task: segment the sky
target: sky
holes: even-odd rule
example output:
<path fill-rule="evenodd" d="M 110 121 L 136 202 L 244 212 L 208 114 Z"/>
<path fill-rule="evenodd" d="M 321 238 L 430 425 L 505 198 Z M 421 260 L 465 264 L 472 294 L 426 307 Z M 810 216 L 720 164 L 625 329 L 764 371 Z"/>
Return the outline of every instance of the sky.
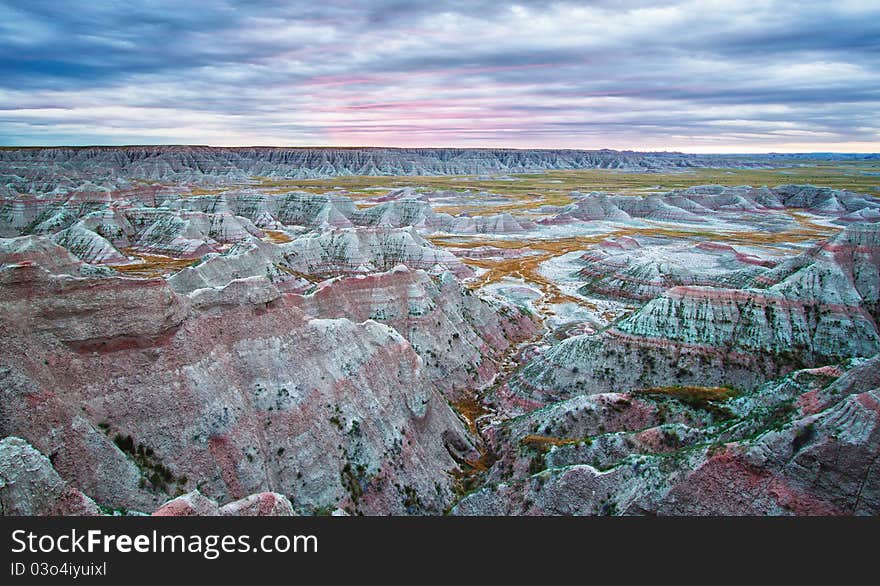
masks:
<path fill-rule="evenodd" d="M 0 0 L 0 145 L 175 144 L 313 146 L 426 146 L 672 150 L 691 152 L 880 152 L 880 5 L 879 1 L 609 0 L 571 2 L 454 0 L 410 1 L 155 0 L 125 1 Z"/>

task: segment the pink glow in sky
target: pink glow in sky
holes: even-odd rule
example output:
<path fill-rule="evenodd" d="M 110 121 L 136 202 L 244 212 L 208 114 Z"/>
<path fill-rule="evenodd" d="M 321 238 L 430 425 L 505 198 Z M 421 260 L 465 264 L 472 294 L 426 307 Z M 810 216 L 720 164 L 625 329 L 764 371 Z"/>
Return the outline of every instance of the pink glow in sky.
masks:
<path fill-rule="evenodd" d="M 606 148 L 698 152 L 880 151 L 880 62 L 876 50 L 880 31 L 880 5 L 875 2 L 719 2 L 687 0 L 564 2 L 505 2 L 442 0 L 431 2 L 296 2 L 219 0 L 193 3 L 164 1 L 127 5 L 97 0 L 72 11 L 51 0 L 0 0 L 0 145 L 180 143 L 224 145 L 334 145 Z"/>

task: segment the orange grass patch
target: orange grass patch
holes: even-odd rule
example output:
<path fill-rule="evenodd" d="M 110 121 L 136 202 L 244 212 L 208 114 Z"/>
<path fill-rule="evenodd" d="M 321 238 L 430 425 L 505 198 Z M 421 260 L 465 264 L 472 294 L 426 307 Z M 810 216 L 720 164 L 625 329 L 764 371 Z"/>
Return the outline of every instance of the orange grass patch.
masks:
<path fill-rule="evenodd" d="M 456 482 L 456 490 L 462 494 L 474 487 L 479 476 L 483 473 L 487 472 L 496 460 L 495 456 L 485 448 L 485 444 L 481 442 L 477 447 L 481 456 L 475 460 L 463 460 L 458 462 L 461 468 L 451 472 Z M 476 437 L 481 437 L 476 424 L 477 419 L 488 412 L 480 402 L 473 396 L 468 396 L 458 401 L 450 402 L 451 408 L 465 420 L 471 433 Z"/>
<path fill-rule="evenodd" d="M 183 259 L 175 258 L 159 255 L 155 255 L 136 253 L 129 250 L 123 250 L 123 254 L 135 257 L 142 262 L 120 265 L 107 265 L 118 272 L 127 276 L 142 278 L 152 278 L 171 275 L 180 271 L 199 262 L 199 259 Z"/>
<path fill-rule="evenodd" d="M 485 246 L 506 249 L 526 248 L 538 252 L 537 254 L 508 259 L 471 259 L 463 256 L 461 262 L 487 270 L 484 274 L 468 283 L 470 288 L 477 289 L 502 280 L 507 277 L 518 278 L 534 283 L 541 289 L 544 297 L 535 304 L 543 313 L 547 305 L 564 302 L 571 302 L 594 309 L 594 305 L 588 301 L 563 293 L 556 284 L 542 276 L 538 271 L 542 263 L 567 253 L 589 249 L 593 245 L 606 239 L 624 236 L 640 236 L 663 237 L 673 239 L 700 239 L 722 242 L 734 245 L 752 245 L 773 247 L 771 245 L 825 240 L 839 230 L 810 222 L 807 218 L 795 212 L 787 212 L 800 224 L 797 228 L 778 233 L 762 232 L 731 232 L 679 229 L 660 226 L 644 228 L 622 228 L 598 235 L 565 237 L 554 239 L 507 240 L 462 236 L 429 236 L 428 240 L 437 246 L 468 249 Z"/>
<path fill-rule="evenodd" d="M 536 448 L 540 448 L 554 446 L 559 446 L 576 444 L 584 440 L 583 439 L 565 438 L 560 438 L 533 434 L 529 434 L 520 439 L 520 444 Z"/>
<path fill-rule="evenodd" d="M 265 241 L 275 244 L 279 244 L 286 243 L 293 240 L 283 231 L 271 230 L 262 230 L 266 236 Z"/>

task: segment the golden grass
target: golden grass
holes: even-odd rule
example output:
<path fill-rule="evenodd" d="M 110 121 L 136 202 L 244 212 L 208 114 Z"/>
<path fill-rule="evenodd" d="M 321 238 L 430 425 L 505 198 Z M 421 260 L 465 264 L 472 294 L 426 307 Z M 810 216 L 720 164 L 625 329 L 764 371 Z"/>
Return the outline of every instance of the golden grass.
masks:
<path fill-rule="evenodd" d="M 843 229 L 814 224 L 803 217 L 796 217 L 800 227 L 778 232 L 752 231 L 707 231 L 699 229 L 674 228 L 662 227 L 655 222 L 645 221 L 655 225 L 650 228 L 639 228 L 633 233 L 647 236 L 656 236 L 670 238 L 693 238 L 697 237 L 708 240 L 722 242 L 733 245 L 769 245 L 824 240 Z M 794 212 L 787 211 L 794 217 L 799 215 Z"/>
<path fill-rule="evenodd" d="M 127 276 L 142 278 L 152 278 L 171 275 L 197 263 L 200 259 L 181 259 L 158 255 L 143 254 L 134 252 L 129 249 L 124 249 L 122 252 L 128 256 L 132 256 L 142 261 L 134 264 L 116 265 L 108 265 L 118 272 Z"/>
<path fill-rule="evenodd" d="M 806 215 L 790 209 L 785 212 L 796 221 L 802 227 L 809 230 L 812 230 L 818 233 L 831 234 L 836 233 L 840 229 L 815 223 L 805 216 Z"/>
<path fill-rule="evenodd" d="M 281 244 L 293 241 L 286 233 L 282 231 L 272 230 L 262 230 L 266 236 L 264 240 L 271 243 L 276 244 Z"/>
<path fill-rule="evenodd" d="M 724 401 L 736 396 L 737 392 L 731 388 L 723 387 L 679 386 L 662 386 L 636 390 L 635 394 L 666 396 L 675 398 L 689 404 L 705 404 L 711 401 Z"/>
<path fill-rule="evenodd" d="M 553 446 L 560 446 L 576 444 L 584 440 L 577 438 L 560 438 L 533 434 L 529 434 L 520 439 L 520 444 L 530 447 L 537 448 L 543 448 Z"/>
<path fill-rule="evenodd" d="M 825 240 L 841 229 L 816 224 L 803 215 L 793 211 L 787 211 L 799 223 L 797 228 L 776 233 L 760 231 L 743 232 L 733 231 L 709 231 L 704 228 L 670 228 L 653 222 L 651 227 L 627 227 L 596 235 L 565 237 L 553 239 L 495 239 L 476 236 L 428 236 L 428 240 L 439 247 L 472 248 L 486 246 L 505 249 L 525 248 L 538 253 L 531 255 L 507 259 L 477 259 L 461 258 L 464 263 L 487 270 L 480 277 L 469 282 L 469 287 L 476 289 L 501 281 L 506 278 L 520 278 L 535 284 L 541 289 L 543 297 L 534 304 L 541 313 L 547 313 L 549 305 L 564 302 L 572 302 L 595 310 L 595 305 L 586 300 L 563 293 L 556 284 L 539 274 L 540 266 L 545 262 L 559 256 L 576 251 L 585 251 L 591 246 L 606 239 L 624 236 L 638 236 L 661 237 L 673 239 L 697 239 L 721 242 L 733 245 L 760 246 L 776 248 L 772 245 Z"/>
<path fill-rule="evenodd" d="M 803 161 L 795 165 L 770 169 L 743 169 L 701 168 L 663 173 L 635 173 L 604 169 L 560 170 L 537 174 L 515 174 L 516 181 L 482 180 L 449 176 L 351 176 L 320 179 L 286 180 L 255 178 L 261 187 L 281 192 L 296 189 L 317 193 L 322 193 L 339 188 L 346 189 L 354 199 L 375 197 L 382 192 L 365 190 L 374 187 L 396 187 L 416 186 L 428 189 L 486 191 L 514 199 L 510 204 L 483 207 L 466 205 L 449 207 L 450 211 L 466 211 L 475 215 L 483 215 L 504 212 L 524 212 L 543 205 L 564 205 L 572 202 L 568 194 L 572 191 L 603 191 L 634 195 L 706 184 L 768 186 L 790 183 L 803 183 L 876 194 L 875 188 L 880 184 L 880 176 L 865 174 L 880 172 L 880 163 L 873 161 L 836 162 L 820 161 L 813 162 Z"/>
<path fill-rule="evenodd" d="M 215 195 L 227 191 L 228 189 L 227 187 L 219 188 L 209 188 L 191 187 L 189 194 L 181 194 L 181 197 L 191 197 L 205 195 Z"/>
<path fill-rule="evenodd" d="M 469 287 L 477 289 L 502 280 L 507 277 L 520 278 L 535 284 L 541 289 L 542 297 L 534 303 L 540 313 L 549 313 L 549 305 L 566 302 L 571 302 L 594 309 L 597 307 L 589 301 L 563 293 L 557 285 L 539 273 L 540 265 L 553 258 L 575 251 L 584 250 L 590 245 L 607 238 L 607 234 L 602 235 L 570 237 L 544 240 L 481 240 L 452 243 L 441 237 L 431 239 L 432 243 L 442 246 L 454 246 L 460 248 L 472 248 L 478 246 L 494 246 L 500 248 L 528 248 L 539 253 L 515 258 L 495 260 L 461 258 L 466 264 L 486 269 L 485 273 L 469 283 Z"/>
<path fill-rule="evenodd" d="M 465 419 L 471 432 L 476 436 L 479 434 L 476 424 L 476 419 L 488 413 L 484 406 L 474 396 L 468 395 L 457 401 L 450 401 L 450 407 Z"/>
<path fill-rule="evenodd" d="M 459 462 L 461 469 L 451 472 L 456 480 L 457 490 L 461 493 L 466 492 L 474 483 L 479 475 L 489 470 L 495 459 L 482 443 L 477 446 L 481 457 L 475 460 L 464 460 Z M 475 421 L 480 417 L 488 413 L 482 404 L 474 396 L 468 395 L 458 401 L 450 402 L 450 406 L 465 420 L 471 433 L 476 437 L 481 437 Z"/>
<path fill-rule="evenodd" d="M 322 277 L 308 274 L 293 270 L 281 264 L 275 263 L 273 266 L 282 272 L 302 279 L 314 284 L 321 282 L 323 280 Z"/>

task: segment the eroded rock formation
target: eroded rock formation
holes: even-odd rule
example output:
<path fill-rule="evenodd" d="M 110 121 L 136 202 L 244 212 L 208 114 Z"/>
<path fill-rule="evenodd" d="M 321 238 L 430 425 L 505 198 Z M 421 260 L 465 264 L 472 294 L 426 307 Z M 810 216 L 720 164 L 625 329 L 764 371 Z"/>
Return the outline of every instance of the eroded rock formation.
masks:
<path fill-rule="evenodd" d="M 414 186 L 314 193 L 290 180 L 341 175 L 469 175 L 515 182 L 514 172 L 601 167 L 626 171 L 772 163 L 773 157 L 746 159 L 655 153 L 433 149 L 218 149 L 191 147 L 0 150 L 0 507 L 4 514 L 285 515 L 298 514 L 875 514 L 880 510 L 878 353 L 880 349 L 880 201 L 867 194 L 801 185 L 751 188 L 710 185 L 636 195 L 571 192 L 568 205 L 547 205 L 544 196 Z"/>
<path fill-rule="evenodd" d="M 737 289 L 703 286 L 673 286 L 600 335 L 580 335 L 565 340 L 517 372 L 505 390 L 510 401 L 522 400 L 533 406 L 577 394 L 605 392 L 655 386 L 671 380 L 683 385 L 727 385 L 748 390 L 770 378 L 804 366 L 821 366 L 855 356 L 868 357 L 880 352 L 880 336 L 876 320 L 880 257 L 880 227 L 875 224 L 854 224 L 827 242 L 753 278 L 752 286 Z"/>

